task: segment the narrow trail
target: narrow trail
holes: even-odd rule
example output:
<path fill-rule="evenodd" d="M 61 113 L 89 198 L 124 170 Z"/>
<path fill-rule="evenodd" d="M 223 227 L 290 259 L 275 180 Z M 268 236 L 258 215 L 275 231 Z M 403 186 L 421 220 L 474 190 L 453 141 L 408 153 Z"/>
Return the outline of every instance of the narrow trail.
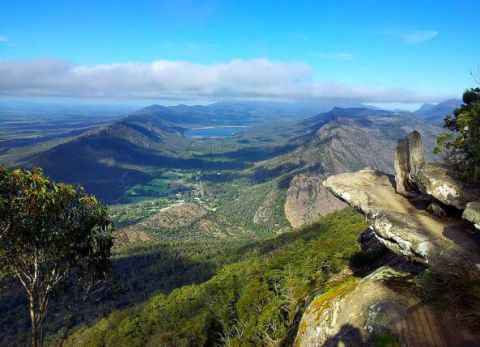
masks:
<path fill-rule="evenodd" d="M 480 329 L 474 329 L 460 323 L 456 317 L 450 312 L 442 312 L 428 305 L 424 304 L 413 297 L 409 299 L 409 307 L 406 315 L 401 321 L 396 324 L 394 328 L 403 346 L 410 347 L 456 347 L 454 346 L 469 347 L 480 346 Z"/>

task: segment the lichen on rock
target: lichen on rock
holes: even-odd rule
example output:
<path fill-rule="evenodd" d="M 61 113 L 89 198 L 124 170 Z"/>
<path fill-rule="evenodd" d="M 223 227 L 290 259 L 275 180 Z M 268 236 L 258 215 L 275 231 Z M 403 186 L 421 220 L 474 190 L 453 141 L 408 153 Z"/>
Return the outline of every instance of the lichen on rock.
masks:
<path fill-rule="evenodd" d="M 420 170 L 417 175 L 411 176 L 411 181 L 415 183 L 420 192 L 433 198 L 448 206 L 452 206 L 458 209 L 465 209 L 468 202 L 480 200 L 480 190 L 457 179 L 449 167 L 444 164 L 438 163 L 426 163 Z"/>

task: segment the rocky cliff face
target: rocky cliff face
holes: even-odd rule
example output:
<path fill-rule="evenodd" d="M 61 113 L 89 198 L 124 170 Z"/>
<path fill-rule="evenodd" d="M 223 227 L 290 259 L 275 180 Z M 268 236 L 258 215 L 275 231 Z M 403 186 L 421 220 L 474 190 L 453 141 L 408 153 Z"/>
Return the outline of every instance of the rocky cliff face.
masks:
<path fill-rule="evenodd" d="M 296 228 L 313 223 L 321 216 L 328 214 L 343 208 L 347 205 L 337 198 L 323 186 L 323 178 L 318 175 L 305 175 L 301 174 L 294 177 L 291 181 L 288 189 L 286 193 L 286 201 L 284 207 L 286 217 L 292 227 Z"/>
<path fill-rule="evenodd" d="M 480 307 L 480 298 L 475 293 L 480 290 L 480 236 L 475 229 L 480 221 L 480 207 L 478 190 L 474 187 L 469 187 L 455 179 L 445 166 L 437 164 L 424 164 L 420 134 L 413 133 L 400 141 L 396 149 L 395 177 L 367 168 L 354 173 L 347 173 L 329 177 L 324 183 L 325 187 L 338 197 L 364 214 L 377 239 L 397 256 L 361 279 L 350 278 L 330 287 L 328 291 L 316 296 L 305 311 L 299 326 L 296 341 L 296 346 L 367 346 L 376 345 L 379 338 L 389 338 L 400 346 L 477 346 L 480 339 L 480 332 L 469 324 L 464 324 L 458 319 L 468 307 Z M 423 290 L 438 291 L 437 297 L 448 291 L 442 303 L 447 310 L 442 311 L 430 305 L 420 293 L 417 286 L 425 276 L 434 276 L 441 284 L 438 288 L 433 284 L 423 284 Z M 461 309 L 453 303 L 461 302 Z M 463 295 L 469 299 L 462 301 Z"/>
<path fill-rule="evenodd" d="M 352 277 L 348 280 L 331 286 L 329 290 L 315 297 L 305 311 L 300 323 L 295 343 L 296 347 L 304 346 L 313 347 L 337 347 L 341 346 L 352 347 L 391 346 L 426 347 L 477 346 L 480 339 L 480 332 L 474 327 L 470 327 L 459 320 L 456 314 L 425 302 L 416 289 L 415 280 L 419 269 L 412 264 L 397 258 L 361 279 Z"/>

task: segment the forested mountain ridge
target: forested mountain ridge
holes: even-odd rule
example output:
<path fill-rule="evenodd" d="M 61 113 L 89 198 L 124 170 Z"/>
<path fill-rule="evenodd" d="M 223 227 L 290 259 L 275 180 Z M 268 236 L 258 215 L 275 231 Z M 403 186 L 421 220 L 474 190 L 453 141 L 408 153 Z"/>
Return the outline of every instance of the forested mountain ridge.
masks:
<path fill-rule="evenodd" d="M 279 122 L 271 122 L 268 127 L 259 124 L 230 139 L 210 139 L 205 141 L 187 138 L 182 134 L 186 130 L 185 123 L 209 124 L 217 120 L 212 114 L 230 117 L 235 114 L 239 117 L 245 116 L 245 104 L 219 104 L 208 106 L 181 106 L 167 108 L 155 105 L 134 113 L 121 120 L 94 128 L 67 141 L 42 150 L 40 146 L 31 154 L 20 156 L 15 151 L 10 157 L 6 154 L 10 165 L 28 167 L 40 166 L 56 180 L 81 184 L 107 202 L 125 201 L 125 191 L 136 184 L 143 184 L 158 176 L 158 171 L 173 170 L 191 170 L 228 172 L 235 175 L 245 169 L 244 174 L 260 182 L 303 168 L 315 168 L 318 173 L 334 173 L 343 170 L 352 170 L 364 165 L 377 166 L 382 169 L 391 161 L 379 158 L 369 158 L 376 149 L 372 146 L 385 140 L 392 142 L 413 127 L 424 129 L 427 142 L 435 128 L 414 118 L 408 113 L 400 113 L 364 108 L 335 108 L 331 111 L 299 121 Z M 263 106 L 269 117 L 274 117 L 272 111 L 262 103 L 250 105 L 249 113 Z M 372 143 L 368 151 L 354 153 L 362 143 Z M 344 134 L 339 129 L 335 135 L 333 128 L 342 127 Z M 346 154 L 348 159 L 341 163 L 341 156 Z M 343 147 L 335 156 L 336 146 Z M 207 153 L 217 146 L 221 146 L 213 153 Z M 225 114 L 221 113 L 222 108 L 229 111 Z M 357 128 L 357 133 L 353 133 L 353 127 Z M 386 151 L 382 143 L 380 150 Z M 400 123 L 406 119 L 405 125 Z"/>
<path fill-rule="evenodd" d="M 228 102 L 218 102 L 208 105 L 179 105 L 173 106 L 151 105 L 133 113 L 135 115 L 144 115 L 155 116 L 165 121 L 181 125 L 185 127 L 192 127 L 218 125 L 250 125 L 262 123 L 282 121 L 298 121 L 303 119 L 307 119 L 319 113 L 327 111 L 338 104 L 330 102 L 273 102 L 237 101 L 239 102 L 230 101 Z M 342 107 L 365 107 L 361 103 L 349 102 L 341 102 Z"/>

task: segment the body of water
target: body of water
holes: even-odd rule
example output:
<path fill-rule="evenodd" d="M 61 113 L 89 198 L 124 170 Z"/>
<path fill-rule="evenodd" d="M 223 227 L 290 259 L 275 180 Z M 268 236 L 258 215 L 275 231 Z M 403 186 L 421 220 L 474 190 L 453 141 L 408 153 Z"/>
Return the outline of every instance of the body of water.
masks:
<path fill-rule="evenodd" d="M 188 130 L 184 132 L 185 137 L 200 138 L 222 138 L 231 137 L 237 134 L 245 131 L 250 126 L 214 126 L 210 127 L 206 127 Z"/>

